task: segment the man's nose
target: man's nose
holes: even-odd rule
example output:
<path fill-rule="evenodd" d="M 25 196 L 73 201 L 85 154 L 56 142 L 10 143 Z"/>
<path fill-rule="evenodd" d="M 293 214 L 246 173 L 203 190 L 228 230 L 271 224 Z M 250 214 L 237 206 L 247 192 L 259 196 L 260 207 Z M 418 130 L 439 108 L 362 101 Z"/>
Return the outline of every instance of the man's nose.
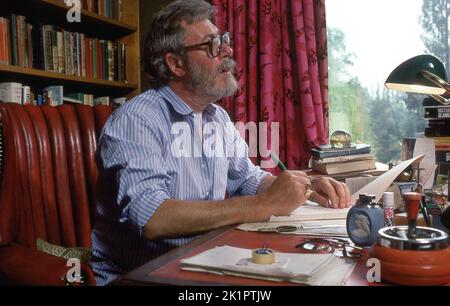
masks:
<path fill-rule="evenodd" d="M 222 57 L 232 57 L 233 55 L 233 49 L 230 45 L 223 43 L 225 44 L 222 44 L 220 52 Z"/>

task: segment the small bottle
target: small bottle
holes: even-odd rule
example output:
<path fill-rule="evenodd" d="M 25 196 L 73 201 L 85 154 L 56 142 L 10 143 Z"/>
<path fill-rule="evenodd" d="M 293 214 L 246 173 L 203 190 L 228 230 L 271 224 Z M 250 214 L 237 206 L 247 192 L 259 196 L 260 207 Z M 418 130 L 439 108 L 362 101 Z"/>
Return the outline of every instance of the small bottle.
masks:
<path fill-rule="evenodd" d="M 384 223 L 385 227 L 395 226 L 394 225 L 394 193 L 392 192 L 384 192 L 383 200 L 384 216 Z"/>

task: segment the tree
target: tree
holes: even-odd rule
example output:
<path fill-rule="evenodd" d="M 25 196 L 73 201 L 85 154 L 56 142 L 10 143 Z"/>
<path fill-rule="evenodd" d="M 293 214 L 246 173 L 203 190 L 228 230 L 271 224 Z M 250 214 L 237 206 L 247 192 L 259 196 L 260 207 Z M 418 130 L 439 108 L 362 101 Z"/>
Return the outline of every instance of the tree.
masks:
<path fill-rule="evenodd" d="M 441 59 L 446 67 L 447 71 L 450 69 L 449 26 L 450 8 L 450 0 L 424 0 L 422 6 L 422 16 L 420 17 L 420 21 L 423 28 L 424 32 L 421 36 L 427 50 L 425 50 Z"/>
<path fill-rule="evenodd" d="M 405 121 L 408 121 L 405 111 L 406 107 L 402 99 L 401 94 L 394 93 L 383 88 L 377 91 L 372 98 L 370 108 L 370 117 L 374 119 L 370 122 L 371 126 L 373 141 L 372 143 L 374 151 L 378 161 L 386 163 L 391 162 L 397 163 L 400 159 L 401 148 L 402 144 L 401 140 L 405 136 L 403 127 Z"/>
<path fill-rule="evenodd" d="M 347 52 L 345 46 L 345 34 L 339 29 L 330 27 L 328 30 L 328 49 L 329 71 L 330 128 L 330 133 L 337 129 L 344 129 L 350 132 L 354 141 L 358 141 L 367 142 L 368 118 L 365 103 L 371 99 L 366 89 L 362 87 L 357 77 L 350 76 L 349 70 L 353 65 L 354 54 Z"/>

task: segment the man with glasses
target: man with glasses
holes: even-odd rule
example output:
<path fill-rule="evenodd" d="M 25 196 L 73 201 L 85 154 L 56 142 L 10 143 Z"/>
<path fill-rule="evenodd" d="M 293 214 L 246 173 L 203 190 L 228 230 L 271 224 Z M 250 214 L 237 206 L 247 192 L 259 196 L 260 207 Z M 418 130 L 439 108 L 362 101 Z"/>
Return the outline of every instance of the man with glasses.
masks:
<path fill-rule="evenodd" d="M 107 284 L 121 274 L 131 270 L 175 247 L 185 244 L 201 233 L 226 225 L 267 220 L 273 215 L 286 215 L 306 201 L 310 186 L 314 191 L 310 198 L 324 205 L 331 203 L 336 208 L 349 206 L 350 196 L 346 186 L 334 180 L 326 178 L 311 181 L 303 171 L 285 171 L 276 178 L 253 164 L 248 157 L 248 146 L 234 127 L 227 113 L 212 102 L 234 94 L 239 88 L 233 74 L 235 68 L 230 33 L 220 33 L 213 22 L 214 8 L 204 0 L 174 1 L 158 13 L 153 22 L 144 45 L 143 63 L 154 87 L 126 103 L 111 115 L 98 142 L 97 161 L 99 169 L 99 180 L 97 198 L 97 216 L 92 235 L 93 247 L 93 259 L 91 263 L 99 285 Z"/>

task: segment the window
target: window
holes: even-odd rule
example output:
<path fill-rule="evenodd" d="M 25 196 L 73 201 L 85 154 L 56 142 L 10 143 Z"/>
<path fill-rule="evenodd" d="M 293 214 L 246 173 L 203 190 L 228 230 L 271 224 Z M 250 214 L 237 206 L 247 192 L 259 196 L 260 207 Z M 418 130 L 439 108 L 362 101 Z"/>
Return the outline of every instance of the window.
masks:
<path fill-rule="evenodd" d="M 375 1 L 347 0 L 326 0 L 326 8 L 328 33 L 330 133 L 337 129 L 345 129 L 351 133 L 353 140 L 371 144 L 378 161 L 397 163 L 401 157 L 402 139 L 424 131 L 427 123 L 423 118 L 422 102 L 425 96 L 393 92 L 385 89 L 384 82 L 392 70 L 403 61 L 420 54 L 433 54 L 442 60 L 449 72 L 449 24 L 450 0 L 379 0 Z"/>

